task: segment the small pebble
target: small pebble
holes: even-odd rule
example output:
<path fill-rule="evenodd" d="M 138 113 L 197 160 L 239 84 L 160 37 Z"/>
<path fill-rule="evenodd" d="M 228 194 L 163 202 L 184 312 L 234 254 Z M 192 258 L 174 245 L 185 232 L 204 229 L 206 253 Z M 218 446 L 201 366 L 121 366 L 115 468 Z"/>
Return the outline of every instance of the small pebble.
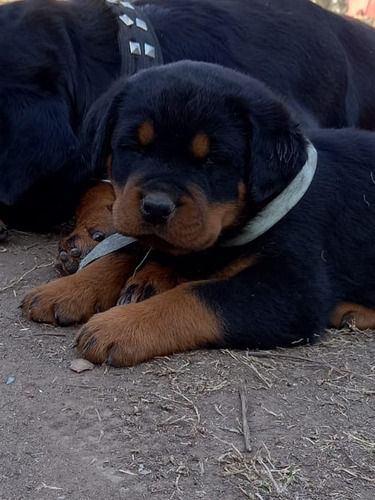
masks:
<path fill-rule="evenodd" d="M 87 370 L 91 370 L 94 368 L 94 364 L 93 364 L 87 360 L 80 358 L 73 360 L 70 365 L 70 369 L 74 371 L 79 373 Z"/>

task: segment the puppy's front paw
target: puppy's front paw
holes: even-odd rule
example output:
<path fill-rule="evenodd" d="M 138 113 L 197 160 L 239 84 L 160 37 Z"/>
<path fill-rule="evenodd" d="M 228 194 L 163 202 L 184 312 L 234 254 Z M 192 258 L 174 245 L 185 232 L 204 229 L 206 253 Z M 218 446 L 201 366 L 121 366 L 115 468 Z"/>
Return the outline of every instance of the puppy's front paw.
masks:
<path fill-rule="evenodd" d="M 26 296 L 21 305 L 22 311 L 29 319 L 39 322 L 45 322 L 63 325 L 87 321 L 94 313 L 106 310 L 114 305 L 127 278 L 133 271 L 135 257 L 124 254 L 111 254 L 96 261 L 77 273 L 38 287 L 34 289 Z"/>
<path fill-rule="evenodd" d="M 59 252 L 56 260 L 55 267 L 63 276 L 73 274 L 77 271 L 81 261 L 99 242 L 103 240 L 113 232 L 113 230 L 108 229 L 104 231 L 93 228 L 86 230 L 78 227 L 67 237 L 62 239 L 59 244 Z"/>
<path fill-rule="evenodd" d="M 98 364 L 104 363 L 114 366 L 130 366 L 138 363 L 151 357 L 148 353 L 147 340 L 147 336 L 144 331 L 145 327 L 142 323 L 141 316 L 137 315 L 136 305 L 114 307 L 106 312 L 97 315 L 89 320 L 79 331 L 76 338 L 76 346 L 80 356 Z"/>
<path fill-rule="evenodd" d="M 114 307 L 106 312 L 94 316 L 81 328 L 76 338 L 76 346 L 80 356 L 96 363 L 105 363 L 115 366 L 129 366 L 146 361 L 158 356 L 164 356 L 175 353 L 215 344 L 221 339 L 221 328 L 220 323 L 216 318 L 192 292 L 189 285 L 182 284 L 171 290 L 139 303 Z"/>
<path fill-rule="evenodd" d="M 76 214 L 76 226 L 72 232 L 61 240 L 59 244 L 59 252 L 57 257 L 55 266 L 62 275 L 67 275 L 75 273 L 78 269 L 81 260 L 101 241 L 115 232 L 112 219 L 112 206 L 114 199 L 114 193 L 111 185 L 100 181 L 98 184 L 86 192 L 82 198 Z"/>
<path fill-rule="evenodd" d="M 57 324 L 63 326 L 67 326 L 76 323 L 85 321 L 89 318 L 96 312 L 103 310 L 103 306 L 100 301 L 100 298 L 96 296 L 96 291 L 87 287 L 85 283 L 80 284 L 70 279 L 72 277 L 65 277 L 44 285 L 38 286 L 26 295 L 20 306 L 24 314 L 31 320 L 38 322 L 43 322 Z"/>

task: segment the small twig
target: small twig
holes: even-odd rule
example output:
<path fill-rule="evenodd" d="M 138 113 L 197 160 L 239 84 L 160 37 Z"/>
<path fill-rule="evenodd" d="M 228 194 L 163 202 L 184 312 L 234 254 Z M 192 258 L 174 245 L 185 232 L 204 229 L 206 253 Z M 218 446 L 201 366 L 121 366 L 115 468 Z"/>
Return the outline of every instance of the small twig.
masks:
<path fill-rule="evenodd" d="M 37 487 L 37 491 L 39 488 L 39 490 L 43 488 L 51 490 L 59 491 L 57 490 L 63 490 L 63 488 L 54 486 L 47 485 L 46 483 L 42 482 L 42 485 Z"/>
<path fill-rule="evenodd" d="M 284 488 L 280 486 L 274 478 L 271 471 L 267 465 L 262 458 L 259 458 L 259 463 L 263 466 L 275 489 L 277 494 L 279 495 L 284 492 Z"/>
<path fill-rule="evenodd" d="M 197 419 L 197 423 L 200 424 L 201 422 L 201 417 L 198 409 L 194 402 L 188 398 L 179 390 L 175 390 L 172 392 L 174 392 L 180 396 L 191 405 L 196 415 Z"/>
<path fill-rule="evenodd" d="M 51 332 L 53 333 L 32 333 L 29 335 L 34 336 L 47 336 L 62 337 L 66 337 L 66 334 L 64 333 L 55 333 Z"/>
<path fill-rule="evenodd" d="M 144 263 L 148 257 L 152 250 L 152 247 L 150 247 L 143 258 L 142 258 L 141 262 L 137 265 L 134 271 L 132 277 L 131 275 L 131 279 L 134 278 L 136 274 L 141 267 Z"/>
<path fill-rule="evenodd" d="M 23 274 L 17 279 L 12 281 L 11 283 L 6 286 L 2 288 L 0 288 L 0 292 L 3 292 L 13 287 L 18 284 L 30 273 L 38 269 L 52 266 L 53 262 L 46 264 L 36 265 L 32 268 L 27 271 Z"/>
<path fill-rule="evenodd" d="M 245 444 L 245 448 L 246 452 L 251 452 L 252 450 L 249 427 L 247 417 L 247 411 L 248 407 L 245 392 L 243 387 L 239 387 L 239 395 L 241 403 L 242 423 L 242 427 Z"/>
<path fill-rule="evenodd" d="M 251 494 L 247 492 L 246 491 L 244 488 L 239 485 L 237 485 L 237 486 L 242 493 L 248 498 L 252 500 L 253 500 L 254 497 Z"/>
<path fill-rule="evenodd" d="M 68 387 L 78 388 L 87 389 L 92 389 L 99 390 L 100 388 L 99 386 L 95 386 L 81 385 L 71 384 L 67 384 Z"/>

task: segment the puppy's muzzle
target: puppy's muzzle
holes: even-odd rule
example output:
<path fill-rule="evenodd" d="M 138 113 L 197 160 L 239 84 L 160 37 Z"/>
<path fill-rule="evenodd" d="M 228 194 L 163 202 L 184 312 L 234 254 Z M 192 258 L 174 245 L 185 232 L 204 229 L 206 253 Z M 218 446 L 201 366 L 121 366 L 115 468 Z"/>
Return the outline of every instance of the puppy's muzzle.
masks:
<path fill-rule="evenodd" d="M 140 211 L 145 222 L 155 225 L 165 224 L 175 211 L 176 207 L 175 202 L 169 194 L 162 192 L 151 192 L 146 194 L 141 198 L 140 205 Z"/>

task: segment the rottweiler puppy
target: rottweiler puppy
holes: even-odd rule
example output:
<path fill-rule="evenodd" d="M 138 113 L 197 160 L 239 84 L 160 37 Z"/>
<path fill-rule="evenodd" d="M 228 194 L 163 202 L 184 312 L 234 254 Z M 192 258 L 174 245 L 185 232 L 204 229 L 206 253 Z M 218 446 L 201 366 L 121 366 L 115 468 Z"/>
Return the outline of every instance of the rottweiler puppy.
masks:
<path fill-rule="evenodd" d="M 91 142 L 93 169 L 108 164 L 116 197 L 113 207 L 113 221 L 118 232 L 135 238 L 137 243 L 124 250 L 98 260 L 77 273 L 37 288 L 29 293 L 21 306 L 29 319 L 65 325 L 90 319 L 77 335 L 78 354 L 96 363 L 127 366 L 158 356 L 204 347 L 257 348 L 268 349 L 314 342 L 330 324 L 338 327 L 353 316 L 361 327 L 375 327 L 375 230 L 375 137 L 373 133 L 351 129 L 310 131 L 302 129 L 284 103 L 259 81 L 218 65 L 185 61 L 143 71 L 128 79 L 118 81 L 92 108 L 88 117 L 88 136 Z"/>

